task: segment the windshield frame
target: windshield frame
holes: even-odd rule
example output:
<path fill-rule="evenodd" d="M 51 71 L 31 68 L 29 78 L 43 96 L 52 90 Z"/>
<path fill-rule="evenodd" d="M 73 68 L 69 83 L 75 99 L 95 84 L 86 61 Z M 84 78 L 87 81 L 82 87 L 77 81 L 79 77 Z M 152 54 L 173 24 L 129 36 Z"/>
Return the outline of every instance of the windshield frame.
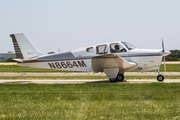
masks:
<path fill-rule="evenodd" d="M 126 42 L 121 42 L 128 50 L 132 50 L 137 48 L 137 47 L 130 43 Z"/>

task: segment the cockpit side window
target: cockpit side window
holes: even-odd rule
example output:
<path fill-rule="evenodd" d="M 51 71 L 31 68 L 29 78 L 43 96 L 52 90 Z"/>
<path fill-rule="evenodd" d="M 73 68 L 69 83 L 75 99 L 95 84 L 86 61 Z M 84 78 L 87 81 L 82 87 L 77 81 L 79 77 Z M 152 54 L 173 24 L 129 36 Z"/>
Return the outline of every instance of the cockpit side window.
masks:
<path fill-rule="evenodd" d="M 110 51 L 111 53 L 115 53 L 126 52 L 126 50 L 121 44 L 117 43 L 113 43 L 111 44 L 110 45 Z"/>
<path fill-rule="evenodd" d="M 93 53 L 93 47 L 90 47 L 86 49 L 87 52 L 92 53 Z"/>
<path fill-rule="evenodd" d="M 108 52 L 107 45 L 106 44 L 104 45 L 100 45 L 96 47 L 96 54 L 107 54 Z"/>

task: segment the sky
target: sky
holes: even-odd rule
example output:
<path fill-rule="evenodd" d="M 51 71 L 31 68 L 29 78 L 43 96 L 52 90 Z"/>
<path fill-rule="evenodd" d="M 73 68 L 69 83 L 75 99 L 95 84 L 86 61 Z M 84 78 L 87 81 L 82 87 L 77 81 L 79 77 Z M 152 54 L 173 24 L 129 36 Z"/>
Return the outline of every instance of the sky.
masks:
<path fill-rule="evenodd" d="M 14 50 L 11 38 L 8 36 L 11 34 L 23 32 L 38 50 L 44 53 L 53 52 L 63 51 L 104 43 L 116 41 L 125 41 L 133 44 L 139 48 L 148 49 L 162 49 L 162 38 L 164 41 L 165 49 L 168 50 L 180 49 L 180 0 L 0 0 L 0 53 L 6 53 Z"/>

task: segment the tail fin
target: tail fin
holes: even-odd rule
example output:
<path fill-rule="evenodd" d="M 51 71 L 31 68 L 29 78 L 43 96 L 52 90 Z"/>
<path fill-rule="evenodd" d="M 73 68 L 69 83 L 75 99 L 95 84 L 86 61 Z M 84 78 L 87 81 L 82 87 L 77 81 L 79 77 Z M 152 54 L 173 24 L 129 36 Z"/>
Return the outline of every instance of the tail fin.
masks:
<path fill-rule="evenodd" d="M 16 55 L 17 59 L 27 59 L 37 57 L 43 55 L 44 55 L 44 54 L 37 50 L 33 45 L 27 38 L 23 33 L 19 33 L 17 34 L 11 34 L 10 36 L 12 39 Z"/>

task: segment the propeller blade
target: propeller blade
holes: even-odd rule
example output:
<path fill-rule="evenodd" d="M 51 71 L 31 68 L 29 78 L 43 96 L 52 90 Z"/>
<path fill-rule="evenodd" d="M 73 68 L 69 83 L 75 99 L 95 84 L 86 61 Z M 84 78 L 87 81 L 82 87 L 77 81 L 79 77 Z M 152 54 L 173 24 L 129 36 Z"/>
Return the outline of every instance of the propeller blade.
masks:
<path fill-rule="evenodd" d="M 164 61 L 164 67 L 166 73 L 166 67 L 165 56 L 163 57 Z"/>
<path fill-rule="evenodd" d="M 163 48 L 162 52 L 164 52 L 165 51 L 164 47 L 164 43 L 162 38 L 162 50 Z"/>
<path fill-rule="evenodd" d="M 166 56 L 170 54 L 172 53 L 168 51 L 165 51 L 165 49 L 163 39 L 162 40 L 162 56 Z"/>
<path fill-rule="evenodd" d="M 167 53 L 165 51 L 163 39 L 162 40 L 162 51 L 164 63 L 164 68 L 166 73 L 166 67 L 165 56 L 167 56 L 163 54 Z"/>

